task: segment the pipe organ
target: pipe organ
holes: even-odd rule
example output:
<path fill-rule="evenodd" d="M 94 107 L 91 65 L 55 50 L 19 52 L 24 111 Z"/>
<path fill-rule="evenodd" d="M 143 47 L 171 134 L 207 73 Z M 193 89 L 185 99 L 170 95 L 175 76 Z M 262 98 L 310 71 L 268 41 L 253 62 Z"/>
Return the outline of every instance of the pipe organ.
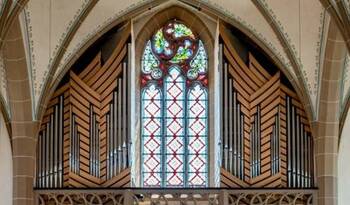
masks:
<path fill-rule="evenodd" d="M 283 83 L 282 74 L 278 71 L 272 73 L 263 68 L 250 52 L 248 56 L 248 64 L 242 60 L 232 45 L 232 34 L 221 24 L 220 31 L 221 43 L 219 47 L 221 78 L 222 85 L 221 90 L 222 109 L 221 140 L 221 187 L 287 187 L 304 188 L 313 187 L 313 140 L 309 123 L 305 112 L 295 91 Z"/>
<path fill-rule="evenodd" d="M 83 188 L 106 187 L 130 187 L 130 176 L 129 151 L 130 141 L 128 120 L 129 116 L 129 61 L 130 45 L 128 44 L 130 29 L 125 29 L 120 35 L 114 50 L 108 59 L 104 63 L 100 51 L 84 69 L 77 71 L 73 69 L 66 75 L 65 79 L 53 94 L 47 106 L 39 132 L 35 183 L 37 188 Z M 220 174 L 222 187 L 266 187 L 270 188 L 277 187 L 308 188 L 314 186 L 313 138 L 308 120 L 302 105 L 295 91 L 282 81 L 282 74 L 278 71 L 272 73 L 263 68 L 251 53 L 247 64 L 241 59 L 232 45 L 231 34 L 221 25 L 220 30 L 220 75 L 222 109 L 220 149 L 221 153 L 221 165 Z"/>
<path fill-rule="evenodd" d="M 103 63 L 100 51 L 96 56 L 85 68 L 79 71 L 71 70 L 66 76 L 63 82 L 52 95 L 43 118 L 39 133 L 36 172 L 36 188 L 64 188 L 119 187 L 130 186 L 129 147 L 128 125 L 127 121 L 129 113 L 128 107 L 128 70 L 129 62 L 128 55 L 130 48 L 128 42 L 130 30 L 125 28 L 118 40 L 114 50 L 108 59 Z"/>

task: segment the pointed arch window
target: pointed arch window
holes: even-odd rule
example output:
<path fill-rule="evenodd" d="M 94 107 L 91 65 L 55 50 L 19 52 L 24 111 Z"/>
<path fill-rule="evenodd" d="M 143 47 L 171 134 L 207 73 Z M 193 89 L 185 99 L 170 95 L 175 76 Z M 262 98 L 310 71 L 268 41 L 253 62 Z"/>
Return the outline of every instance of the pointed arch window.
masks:
<path fill-rule="evenodd" d="M 168 22 L 153 35 L 147 43 L 143 53 L 141 65 L 142 74 L 141 79 L 141 155 L 142 186 L 147 187 L 203 187 L 208 186 L 208 88 L 207 72 L 208 68 L 207 54 L 202 41 L 186 25 L 178 21 L 174 20 Z"/>

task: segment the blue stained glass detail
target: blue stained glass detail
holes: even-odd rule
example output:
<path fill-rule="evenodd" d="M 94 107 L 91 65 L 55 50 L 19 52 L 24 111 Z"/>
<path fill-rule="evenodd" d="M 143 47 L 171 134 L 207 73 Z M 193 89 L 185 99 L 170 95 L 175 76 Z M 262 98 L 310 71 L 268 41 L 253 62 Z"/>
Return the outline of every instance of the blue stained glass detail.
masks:
<path fill-rule="evenodd" d="M 189 47 L 192 45 L 191 41 L 187 40 L 184 41 L 184 46 L 179 46 L 179 47 L 175 55 L 171 60 L 170 62 L 176 64 L 188 59 L 193 56 L 193 50 Z"/>
<path fill-rule="evenodd" d="M 145 74 L 149 74 L 154 70 L 159 67 L 159 62 L 154 55 L 152 51 L 151 45 L 151 41 L 148 41 L 145 48 L 142 59 L 142 64 L 141 62 L 142 68 L 142 72 Z"/>
<path fill-rule="evenodd" d="M 191 68 L 198 72 L 198 73 L 202 74 L 207 72 L 207 63 L 208 61 L 206 52 L 203 44 L 201 40 L 199 40 L 199 45 L 198 50 L 196 55 L 192 60 L 190 64 Z"/>
<path fill-rule="evenodd" d="M 155 50 L 157 54 L 161 54 L 163 53 L 168 56 L 172 55 L 173 53 L 169 46 L 170 46 L 169 42 L 165 39 L 161 28 L 155 35 L 154 38 L 153 43 Z"/>

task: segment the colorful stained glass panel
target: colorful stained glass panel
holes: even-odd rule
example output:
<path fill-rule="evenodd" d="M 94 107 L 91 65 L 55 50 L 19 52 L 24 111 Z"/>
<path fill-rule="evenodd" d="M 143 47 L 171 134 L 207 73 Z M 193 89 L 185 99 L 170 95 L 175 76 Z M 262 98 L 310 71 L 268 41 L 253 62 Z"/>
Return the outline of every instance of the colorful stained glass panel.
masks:
<path fill-rule="evenodd" d="M 208 152 L 208 127 L 207 122 L 208 110 L 207 81 L 206 76 L 208 67 L 207 56 L 203 43 L 197 37 L 188 27 L 178 21 L 170 21 L 153 35 L 152 40 L 147 42 L 142 59 L 142 95 L 141 110 L 142 160 L 142 184 L 146 187 L 206 187 L 208 182 L 208 164 L 207 160 Z"/>
<path fill-rule="evenodd" d="M 199 40 L 199 45 L 197 53 L 193 59 L 192 60 L 190 64 L 191 68 L 198 72 L 202 74 L 207 72 L 207 64 L 208 60 L 207 59 L 207 55 L 203 44 L 201 40 Z"/>
<path fill-rule="evenodd" d="M 145 48 L 142 59 L 142 72 L 145 74 L 149 74 L 156 68 L 158 68 L 159 64 L 158 60 L 156 58 L 153 54 L 151 46 L 151 41 L 148 41 Z"/>

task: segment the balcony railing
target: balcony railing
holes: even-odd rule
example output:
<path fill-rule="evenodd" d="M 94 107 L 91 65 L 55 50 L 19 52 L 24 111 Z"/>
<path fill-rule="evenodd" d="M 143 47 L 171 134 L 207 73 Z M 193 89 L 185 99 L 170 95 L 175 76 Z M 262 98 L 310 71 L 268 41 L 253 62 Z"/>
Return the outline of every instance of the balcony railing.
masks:
<path fill-rule="evenodd" d="M 317 189 L 219 189 L 215 188 L 199 189 L 147 189 L 131 188 L 129 189 L 73 189 L 35 190 L 36 200 L 38 205 L 239 205 L 243 204 L 248 205 L 304 205 L 315 205 L 316 201 Z"/>

